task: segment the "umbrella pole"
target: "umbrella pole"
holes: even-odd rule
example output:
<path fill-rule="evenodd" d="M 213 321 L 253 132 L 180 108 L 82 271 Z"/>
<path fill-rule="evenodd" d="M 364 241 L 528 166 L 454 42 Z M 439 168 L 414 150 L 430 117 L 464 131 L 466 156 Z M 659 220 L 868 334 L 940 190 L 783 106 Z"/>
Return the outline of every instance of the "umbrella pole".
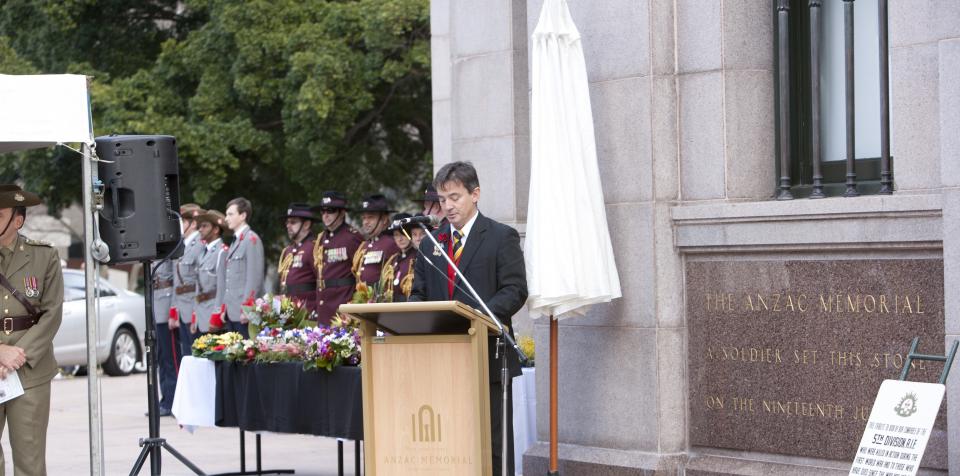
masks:
<path fill-rule="evenodd" d="M 549 417 L 550 423 L 550 466 L 549 476 L 555 476 L 559 474 L 558 469 L 558 322 L 551 314 L 550 319 L 550 413 Z"/>

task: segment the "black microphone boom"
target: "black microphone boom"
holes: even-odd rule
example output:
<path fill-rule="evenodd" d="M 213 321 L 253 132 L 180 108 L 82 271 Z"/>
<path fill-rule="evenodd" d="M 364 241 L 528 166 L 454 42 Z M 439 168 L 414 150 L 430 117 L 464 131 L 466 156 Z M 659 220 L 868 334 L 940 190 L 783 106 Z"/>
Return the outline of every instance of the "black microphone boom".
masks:
<path fill-rule="evenodd" d="M 442 218 L 438 216 L 432 215 L 427 215 L 425 216 L 418 216 L 406 218 L 397 221 L 398 225 L 417 224 L 427 224 L 432 227 L 437 228 L 442 222 Z"/>

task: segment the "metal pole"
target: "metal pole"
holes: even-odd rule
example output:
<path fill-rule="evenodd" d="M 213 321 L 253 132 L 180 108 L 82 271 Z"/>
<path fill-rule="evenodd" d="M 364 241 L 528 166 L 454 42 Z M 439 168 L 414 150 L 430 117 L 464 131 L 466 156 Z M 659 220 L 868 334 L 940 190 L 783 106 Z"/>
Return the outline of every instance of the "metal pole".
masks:
<path fill-rule="evenodd" d="M 820 74 L 819 70 L 820 58 L 821 28 L 821 0 L 809 0 L 810 28 L 810 69 L 811 91 L 811 148 L 813 172 L 813 184 L 810 199 L 824 198 L 821 167 L 821 158 Z"/>
<path fill-rule="evenodd" d="M 549 475 L 554 476 L 559 475 L 558 440 L 558 351 L 558 322 L 551 314 L 549 335 L 550 345 L 550 354 L 549 359 L 550 371 L 549 375 L 550 399 L 549 416 L 550 430 L 550 460 Z"/>
<path fill-rule="evenodd" d="M 889 69 L 888 46 L 888 0 L 878 0 L 879 63 L 880 114 L 881 138 L 881 183 L 880 194 L 893 194 L 893 181 L 890 163 L 890 117 L 889 94 Z"/>
<path fill-rule="evenodd" d="M 779 91 L 778 100 L 779 104 L 780 148 L 780 179 L 776 200 L 790 200 L 794 198 L 790 191 L 791 184 L 790 129 L 789 107 L 790 99 L 789 56 L 789 0 L 778 0 L 778 85 Z"/>
<path fill-rule="evenodd" d="M 84 256 L 86 300 L 86 322 L 88 401 L 90 457 L 90 475 L 104 475 L 104 467 L 102 443 L 102 428 L 99 378 L 97 370 L 97 341 L 98 319 L 94 289 L 96 280 L 94 261 L 91 248 L 94 242 L 93 191 L 93 184 L 96 177 L 96 171 L 93 167 L 93 159 L 89 144 L 82 144 L 82 181 L 84 241 Z"/>
<path fill-rule="evenodd" d="M 855 157 L 855 85 L 854 62 L 854 0 L 844 0 L 845 67 L 846 131 L 846 186 L 845 197 L 854 197 L 859 195 L 856 186 Z"/>

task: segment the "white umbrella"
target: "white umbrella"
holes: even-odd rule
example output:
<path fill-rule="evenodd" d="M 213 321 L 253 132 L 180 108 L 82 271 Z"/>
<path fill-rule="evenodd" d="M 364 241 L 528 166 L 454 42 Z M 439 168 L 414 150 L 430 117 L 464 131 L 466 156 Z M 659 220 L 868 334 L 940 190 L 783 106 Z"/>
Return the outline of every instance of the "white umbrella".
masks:
<path fill-rule="evenodd" d="M 588 305 L 612 300 L 622 295 L 607 224 L 597 158 L 587 77 L 580 35 L 573 22 L 565 0 L 545 0 L 533 36 L 532 60 L 533 70 L 531 121 L 532 136 L 531 175 L 526 234 L 525 258 L 530 296 L 528 304 L 532 317 L 551 315 L 550 337 L 551 399 L 551 472 L 557 472 L 557 419 L 556 415 L 557 319 L 583 314 Z"/>
<path fill-rule="evenodd" d="M 93 240 L 92 182 L 93 176 L 90 148 L 93 143 L 93 135 L 86 75 L 0 75 L 0 103 L 2 110 L 0 117 L 0 153 L 51 146 L 63 143 L 81 143 L 83 148 L 82 183 L 84 210 L 84 242 L 89 245 Z M 96 335 L 98 315 L 93 291 L 86 294 L 87 327 L 88 389 L 90 452 L 90 474 L 97 475 L 103 474 L 102 428 L 98 376 L 97 372 Z M 86 289 L 94 289 L 94 263 L 88 246 L 85 250 Z"/>

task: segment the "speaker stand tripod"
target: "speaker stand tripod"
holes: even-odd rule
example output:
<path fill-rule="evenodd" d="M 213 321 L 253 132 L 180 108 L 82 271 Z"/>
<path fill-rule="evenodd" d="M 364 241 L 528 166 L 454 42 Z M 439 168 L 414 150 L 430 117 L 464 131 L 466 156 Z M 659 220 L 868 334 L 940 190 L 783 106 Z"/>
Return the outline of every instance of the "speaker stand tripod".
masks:
<path fill-rule="evenodd" d="M 142 449 L 133 467 L 130 472 L 130 476 L 138 475 L 149 454 L 150 460 L 150 476 L 159 476 L 161 472 L 161 448 L 166 450 L 197 475 L 204 476 L 204 472 L 175 449 L 159 436 L 158 387 L 158 374 L 155 350 L 156 346 L 156 327 L 153 311 L 153 295 L 152 270 L 150 261 L 143 261 L 145 297 L 145 315 L 146 319 L 145 344 L 147 367 L 148 389 L 148 407 L 149 437 L 140 439 L 139 444 Z"/>

